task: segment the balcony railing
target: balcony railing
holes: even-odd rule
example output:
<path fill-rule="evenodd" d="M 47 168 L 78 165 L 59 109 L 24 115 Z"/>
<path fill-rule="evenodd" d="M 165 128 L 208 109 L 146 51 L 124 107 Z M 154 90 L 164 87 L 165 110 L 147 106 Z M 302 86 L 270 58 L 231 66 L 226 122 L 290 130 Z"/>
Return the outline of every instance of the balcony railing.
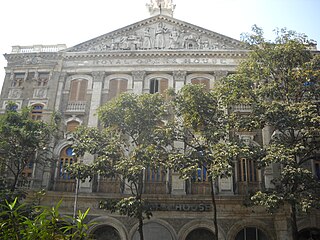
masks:
<path fill-rule="evenodd" d="M 145 182 L 145 193 L 148 194 L 165 194 L 167 193 L 166 188 L 166 182 Z"/>
<path fill-rule="evenodd" d="M 12 53 L 26 53 L 43 52 L 57 52 L 61 50 L 65 49 L 68 47 L 64 44 L 58 44 L 56 45 L 40 45 L 22 46 L 13 46 L 12 49 Z"/>
<path fill-rule="evenodd" d="M 119 180 L 113 179 L 100 179 L 98 183 L 98 185 L 97 192 L 102 193 L 120 193 L 121 191 L 121 182 Z"/>
<path fill-rule="evenodd" d="M 238 112 L 251 112 L 252 110 L 251 105 L 239 104 L 241 105 L 234 105 L 233 107 L 233 111 Z"/>
<path fill-rule="evenodd" d="M 66 110 L 68 112 L 85 112 L 86 105 L 86 101 L 69 101 Z"/>
<path fill-rule="evenodd" d="M 191 194 L 196 195 L 209 195 L 211 192 L 210 182 L 192 182 L 191 185 Z"/>
<path fill-rule="evenodd" d="M 70 180 L 63 180 L 57 179 L 55 182 L 54 190 L 56 191 L 67 192 L 73 192 L 75 191 L 76 181 L 74 179 Z"/>

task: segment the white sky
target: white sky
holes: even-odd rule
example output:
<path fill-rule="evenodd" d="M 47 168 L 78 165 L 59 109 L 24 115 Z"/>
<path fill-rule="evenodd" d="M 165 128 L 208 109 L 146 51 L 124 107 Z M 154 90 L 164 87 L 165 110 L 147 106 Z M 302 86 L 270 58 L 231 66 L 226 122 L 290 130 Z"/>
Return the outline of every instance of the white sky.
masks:
<path fill-rule="evenodd" d="M 11 46 L 18 45 L 53 44 L 65 43 L 69 47 L 149 17 L 145 4 L 151 0 L 92 0 L 88 1 L 80 0 L 0 0 L 0 54 L 11 53 Z M 307 34 L 312 39 L 316 40 L 320 50 L 320 0 L 195 0 L 172 0 L 176 6 L 174 17 L 179 19 L 239 40 L 241 33 L 250 31 L 252 25 L 255 24 L 264 29 L 267 37 L 272 39 L 272 29 L 286 27 L 291 30 Z M 6 61 L 1 54 L 0 59 L 0 88 L 4 78 Z"/>

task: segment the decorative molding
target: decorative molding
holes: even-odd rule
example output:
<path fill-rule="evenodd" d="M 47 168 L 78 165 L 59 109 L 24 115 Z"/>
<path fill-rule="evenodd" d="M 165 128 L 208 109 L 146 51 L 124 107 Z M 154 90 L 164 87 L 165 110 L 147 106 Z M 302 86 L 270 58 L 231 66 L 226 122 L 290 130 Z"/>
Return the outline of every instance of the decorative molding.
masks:
<path fill-rule="evenodd" d="M 245 49 L 240 41 L 231 38 L 211 31 L 182 21 L 173 18 L 169 16 L 158 15 L 142 21 L 141 21 L 93 39 L 77 45 L 66 50 L 66 52 L 94 52 L 119 51 L 148 50 L 152 49 L 157 50 L 162 50 L 166 49 L 179 50 L 183 49 L 188 50 L 204 50 L 233 49 Z"/>
<path fill-rule="evenodd" d="M 185 71 L 177 70 L 179 71 L 174 71 L 173 73 L 173 77 L 175 81 L 185 81 L 187 72 Z"/>
<path fill-rule="evenodd" d="M 134 71 L 133 73 L 132 71 L 133 80 L 136 81 L 143 81 L 145 77 L 146 73 L 145 71 Z"/>
<path fill-rule="evenodd" d="M 93 80 L 96 82 L 102 82 L 104 78 L 105 74 L 105 72 L 103 71 L 95 71 L 90 74 L 93 76 Z"/>
<path fill-rule="evenodd" d="M 10 89 L 9 91 L 8 98 L 11 99 L 19 99 L 21 97 L 22 91 L 21 89 Z"/>

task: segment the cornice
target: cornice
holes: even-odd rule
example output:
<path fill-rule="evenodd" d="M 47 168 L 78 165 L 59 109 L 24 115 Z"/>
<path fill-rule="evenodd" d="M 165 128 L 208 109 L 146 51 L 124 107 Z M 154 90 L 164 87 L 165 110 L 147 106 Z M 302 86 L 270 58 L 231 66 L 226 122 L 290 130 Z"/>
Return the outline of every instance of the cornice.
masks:
<path fill-rule="evenodd" d="M 114 52 L 76 52 L 78 53 L 72 52 L 64 53 L 63 58 L 67 60 L 84 59 L 88 59 L 111 58 L 141 58 L 143 57 L 148 58 L 152 58 L 152 57 L 156 58 L 185 57 L 223 57 L 242 58 L 246 57 L 248 53 L 248 50 L 237 50 L 233 51 L 229 50 L 213 51 L 215 52 L 207 51 L 187 51 L 189 52 L 176 50 L 162 51 L 145 51 L 141 51 L 129 52 L 124 51 Z"/>

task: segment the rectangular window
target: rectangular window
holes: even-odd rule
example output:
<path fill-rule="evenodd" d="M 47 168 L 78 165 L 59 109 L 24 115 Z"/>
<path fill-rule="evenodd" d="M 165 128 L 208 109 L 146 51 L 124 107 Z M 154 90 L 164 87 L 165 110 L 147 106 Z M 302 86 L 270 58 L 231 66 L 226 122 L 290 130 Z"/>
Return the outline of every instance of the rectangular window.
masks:
<path fill-rule="evenodd" d="M 256 162 L 252 160 L 248 160 L 248 159 L 243 158 L 239 160 L 238 165 L 238 180 L 241 182 L 257 182 L 257 169 Z"/>

